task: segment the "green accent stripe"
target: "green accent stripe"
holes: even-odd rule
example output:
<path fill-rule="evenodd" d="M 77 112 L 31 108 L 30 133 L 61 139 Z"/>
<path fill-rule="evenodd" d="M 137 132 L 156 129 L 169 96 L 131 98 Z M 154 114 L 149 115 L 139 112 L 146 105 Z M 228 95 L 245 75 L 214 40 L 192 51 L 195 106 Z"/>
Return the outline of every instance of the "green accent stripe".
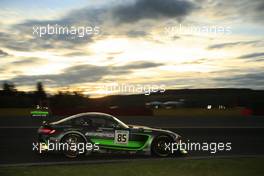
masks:
<path fill-rule="evenodd" d="M 48 115 L 50 113 L 46 111 L 31 111 L 31 114 L 34 115 Z"/>
<path fill-rule="evenodd" d="M 115 140 L 109 139 L 91 139 L 92 142 L 97 143 L 100 145 L 112 146 L 126 148 L 139 148 L 143 146 L 144 144 L 144 142 L 138 141 L 129 141 L 128 144 L 117 144 L 113 141 Z"/>
<path fill-rule="evenodd" d="M 144 134 L 144 135 L 148 136 L 148 138 L 145 142 L 141 141 L 129 141 L 127 145 L 123 144 L 116 144 L 113 139 L 102 139 L 94 138 L 90 140 L 94 143 L 97 143 L 103 147 L 104 148 L 112 149 L 125 150 L 140 150 L 144 149 L 147 145 L 149 145 L 152 138 L 152 137 L 153 136 Z"/>

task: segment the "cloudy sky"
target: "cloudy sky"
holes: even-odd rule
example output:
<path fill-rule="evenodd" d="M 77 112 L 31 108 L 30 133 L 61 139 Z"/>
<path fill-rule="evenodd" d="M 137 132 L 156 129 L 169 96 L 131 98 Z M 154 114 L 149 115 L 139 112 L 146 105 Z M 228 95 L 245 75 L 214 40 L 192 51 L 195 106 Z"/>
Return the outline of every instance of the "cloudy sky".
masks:
<path fill-rule="evenodd" d="M 7 81 L 13 82 L 19 90 L 34 90 L 36 82 L 42 81 L 47 91 L 53 93 L 59 90 L 80 90 L 87 94 L 95 96 L 104 93 L 100 87 L 106 83 L 133 84 L 147 85 L 145 84 L 165 85 L 166 89 L 179 88 L 241 88 L 264 89 L 264 0 L 198 0 L 194 1 L 168 0 L 92 0 L 88 1 L 82 0 L 48 0 L 44 1 L 28 0 L 0 0 L 0 83 Z M 76 33 L 58 34 L 46 34 L 39 36 L 40 30 L 34 30 L 49 26 L 61 26 L 77 30 L 88 27 L 94 31 L 82 36 L 81 30 Z"/>

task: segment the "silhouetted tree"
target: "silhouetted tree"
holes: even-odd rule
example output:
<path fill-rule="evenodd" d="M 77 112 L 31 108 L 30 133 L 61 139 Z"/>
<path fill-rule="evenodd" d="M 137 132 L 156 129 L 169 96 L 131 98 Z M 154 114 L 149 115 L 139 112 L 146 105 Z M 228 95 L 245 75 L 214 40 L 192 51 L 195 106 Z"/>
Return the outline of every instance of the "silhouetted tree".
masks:
<path fill-rule="evenodd" d="M 38 104 L 42 105 L 42 103 L 46 98 L 47 96 L 45 91 L 43 87 L 43 84 L 41 82 L 37 82 L 36 89 L 37 89 L 35 93 L 37 100 Z"/>
<path fill-rule="evenodd" d="M 16 92 L 15 85 L 14 84 L 9 82 L 8 84 L 8 82 L 4 82 L 3 85 L 3 92 L 6 94 L 12 94 Z"/>
<path fill-rule="evenodd" d="M 37 85 L 37 92 L 43 94 L 47 95 L 46 94 L 44 90 L 43 86 L 41 82 L 38 82 Z"/>

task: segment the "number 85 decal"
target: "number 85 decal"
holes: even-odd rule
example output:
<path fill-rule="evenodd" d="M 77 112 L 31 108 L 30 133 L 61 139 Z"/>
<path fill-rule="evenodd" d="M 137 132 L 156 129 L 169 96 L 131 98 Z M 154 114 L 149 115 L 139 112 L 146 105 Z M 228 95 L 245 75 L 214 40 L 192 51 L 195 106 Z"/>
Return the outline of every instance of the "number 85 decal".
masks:
<path fill-rule="evenodd" d="M 129 131 L 121 130 L 116 130 L 115 133 L 115 143 L 118 144 L 128 144 L 129 136 Z"/>

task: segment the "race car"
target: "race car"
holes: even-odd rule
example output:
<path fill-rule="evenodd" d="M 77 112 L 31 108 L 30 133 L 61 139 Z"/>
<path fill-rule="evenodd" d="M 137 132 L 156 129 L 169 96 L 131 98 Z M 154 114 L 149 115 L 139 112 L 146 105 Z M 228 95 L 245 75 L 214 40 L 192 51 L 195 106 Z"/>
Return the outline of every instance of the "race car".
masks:
<path fill-rule="evenodd" d="M 50 149 L 62 152 L 66 157 L 74 158 L 84 154 L 88 155 L 94 152 L 104 153 L 105 152 L 116 152 L 141 153 L 155 155 L 161 157 L 171 156 L 170 143 L 178 143 L 182 136 L 168 130 L 158 129 L 142 126 L 128 125 L 111 115 L 103 113 L 93 112 L 87 112 L 74 115 L 52 123 L 44 123 L 38 130 L 38 139 L 40 152 L 47 151 L 51 151 Z M 74 147 L 64 147 L 64 144 L 67 144 Z M 187 153 L 181 150 L 180 153 Z M 61 150 L 60 146 L 63 146 L 63 150 Z"/>

